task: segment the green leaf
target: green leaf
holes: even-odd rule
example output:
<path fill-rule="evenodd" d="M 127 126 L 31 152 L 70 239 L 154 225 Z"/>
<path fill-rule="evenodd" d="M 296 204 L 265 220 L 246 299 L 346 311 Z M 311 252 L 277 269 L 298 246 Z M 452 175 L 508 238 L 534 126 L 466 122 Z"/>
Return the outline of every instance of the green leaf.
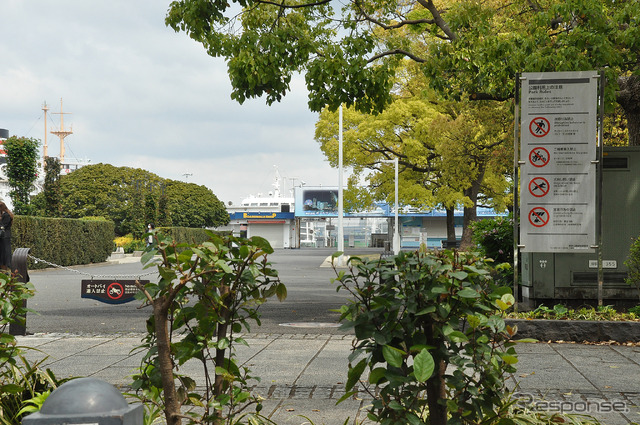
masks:
<path fill-rule="evenodd" d="M 501 357 L 504 362 L 510 365 L 515 364 L 518 362 L 518 358 L 517 357 L 512 355 L 505 354 L 501 356 Z"/>
<path fill-rule="evenodd" d="M 513 306 L 515 304 L 515 300 L 514 296 L 510 293 L 502 295 L 501 300 L 504 303 L 509 307 Z"/>
<path fill-rule="evenodd" d="M 459 331 L 454 331 L 449 334 L 448 337 L 452 342 L 463 342 L 468 341 L 468 337 L 463 333 Z"/>
<path fill-rule="evenodd" d="M 519 343 L 535 343 L 540 342 L 536 339 L 530 338 L 524 338 L 522 339 L 514 340 L 514 342 Z"/>
<path fill-rule="evenodd" d="M 349 391 L 351 392 L 347 392 L 336 402 L 336 406 L 337 405 L 346 400 L 359 393 L 357 392 L 359 391 Z"/>
<path fill-rule="evenodd" d="M 225 337 L 218 340 L 217 344 L 215 344 L 217 349 L 221 350 L 225 350 L 228 348 L 229 348 L 230 343 L 228 338 Z"/>
<path fill-rule="evenodd" d="M 462 298 L 465 298 L 469 299 L 474 298 L 478 298 L 481 296 L 480 295 L 477 291 L 470 288 L 463 288 L 463 289 L 457 292 L 457 295 Z"/>
<path fill-rule="evenodd" d="M 435 365 L 432 355 L 424 348 L 419 354 L 414 357 L 414 374 L 418 382 L 422 383 L 426 381 L 433 373 Z"/>
<path fill-rule="evenodd" d="M 366 366 L 366 359 L 362 359 L 356 366 L 349 369 L 347 382 L 345 387 L 346 391 L 351 390 L 359 380 Z"/>
<path fill-rule="evenodd" d="M 416 312 L 416 316 L 419 316 L 435 312 L 436 311 L 436 307 L 432 305 L 433 306 L 429 306 L 421 310 L 417 313 Z"/>
<path fill-rule="evenodd" d="M 407 414 L 406 418 L 410 425 L 423 425 L 424 423 L 418 416 L 412 413 L 407 413 Z"/>
<path fill-rule="evenodd" d="M 144 252 L 142 256 L 141 257 L 140 261 L 142 264 L 146 264 L 150 262 L 154 257 L 158 251 L 156 250 L 158 249 L 151 249 L 151 250 Z"/>
<path fill-rule="evenodd" d="M 500 310 L 504 311 L 508 309 L 509 309 L 510 306 L 504 302 L 500 299 L 498 299 L 497 301 L 496 299 L 496 304 Z"/>
<path fill-rule="evenodd" d="M 380 367 L 372 370 L 369 375 L 369 379 L 368 380 L 370 384 L 377 384 L 381 381 L 380 380 L 384 378 L 386 372 L 385 368 Z"/>
<path fill-rule="evenodd" d="M 277 285 L 276 290 L 276 295 L 279 301 L 284 301 L 287 297 L 287 290 L 286 286 L 282 283 L 281 283 Z"/>
<path fill-rule="evenodd" d="M 0 386 L 0 394 L 4 393 L 17 394 L 22 392 L 25 390 L 22 386 L 15 384 L 8 384 Z"/>
<path fill-rule="evenodd" d="M 383 356 L 386 362 L 390 365 L 394 367 L 401 367 L 403 362 L 403 358 L 406 354 L 405 352 L 397 348 L 389 346 L 390 345 L 385 345 L 382 350 Z"/>
<path fill-rule="evenodd" d="M 393 400 L 388 404 L 389 408 L 390 408 L 397 411 L 401 411 L 405 410 L 404 406 L 397 401 Z"/>
<path fill-rule="evenodd" d="M 461 281 L 466 279 L 468 277 L 468 273 L 463 271 L 459 271 L 455 272 L 449 273 L 449 276 Z"/>
<path fill-rule="evenodd" d="M 481 318 L 473 315 L 467 315 L 466 319 L 472 329 L 476 329 L 480 326 L 481 322 Z"/>

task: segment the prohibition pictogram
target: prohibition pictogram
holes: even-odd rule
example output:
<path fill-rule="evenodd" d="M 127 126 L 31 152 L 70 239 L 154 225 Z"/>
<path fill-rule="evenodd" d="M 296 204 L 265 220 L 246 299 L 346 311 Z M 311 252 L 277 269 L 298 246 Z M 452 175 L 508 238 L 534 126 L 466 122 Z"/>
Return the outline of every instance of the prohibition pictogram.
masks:
<path fill-rule="evenodd" d="M 529 191 L 533 196 L 538 197 L 543 197 L 549 193 L 550 187 L 548 180 L 542 177 L 534 177 L 529 184 Z"/>
<path fill-rule="evenodd" d="M 546 118 L 542 117 L 536 117 L 530 122 L 529 129 L 531 134 L 536 137 L 544 137 L 549 133 L 550 129 L 550 123 Z"/>
<path fill-rule="evenodd" d="M 116 300 L 122 297 L 124 293 L 124 286 L 117 282 L 113 282 L 108 286 L 107 290 L 107 294 L 109 298 Z"/>
<path fill-rule="evenodd" d="M 545 208 L 541 207 L 536 207 L 531 210 L 529 214 L 529 221 L 533 226 L 538 227 L 542 227 L 548 224 L 550 218 L 548 212 Z"/>
<path fill-rule="evenodd" d="M 544 167 L 549 163 L 550 157 L 548 150 L 543 147 L 536 147 L 531 150 L 529 156 L 529 160 L 531 164 L 535 167 Z"/>

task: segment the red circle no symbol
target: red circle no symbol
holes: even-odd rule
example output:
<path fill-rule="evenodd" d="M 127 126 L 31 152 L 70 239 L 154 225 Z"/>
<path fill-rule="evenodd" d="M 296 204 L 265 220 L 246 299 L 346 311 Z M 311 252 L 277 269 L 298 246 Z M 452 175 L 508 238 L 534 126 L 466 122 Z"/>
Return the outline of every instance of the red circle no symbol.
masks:
<path fill-rule="evenodd" d="M 548 180 L 542 177 L 534 177 L 529 184 L 529 190 L 531 194 L 536 197 L 543 197 L 549 193 L 550 187 Z"/>
<path fill-rule="evenodd" d="M 108 286 L 107 291 L 107 296 L 112 299 L 115 300 L 120 299 L 124 294 L 124 290 L 123 285 L 117 282 L 113 282 Z"/>
<path fill-rule="evenodd" d="M 548 224 L 550 218 L 548 211 L 544 208 L 540 207 L 536 207 L 531 210 L 529 214 L 529 221 L 533 226 L 538 227 L 542 227 Z"/>
<path fill-rule="evenodd" d="M 536 117 L 530 122 L 529 129 L 531 134 L 535 137 L 544 137 L 549 133 L 550 129 L 550 123 L 546 118 L 542 117 Z"/>
<path fill-rule="evenodd" d="M 543 147 L 537 147 L 532 149 L 529 155 L 529 160 L 532 166 L 540 168 L 547 165 L 550 159 L 550 155 L 547 149 Z"/>

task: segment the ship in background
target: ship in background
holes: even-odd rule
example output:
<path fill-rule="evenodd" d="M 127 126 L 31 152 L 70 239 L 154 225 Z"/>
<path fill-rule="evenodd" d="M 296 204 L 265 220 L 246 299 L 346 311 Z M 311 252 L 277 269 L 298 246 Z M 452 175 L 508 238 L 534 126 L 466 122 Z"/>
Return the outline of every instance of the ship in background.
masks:
<path fill-rule="evenodd" d="M 63 102 L 61 98 L 60 103 L 60 112 L 53 112 L 50 114 L 60 115 L 60 126 L 58 130 L 49 131 L 47 121 L 49 107 L 45 101 L 42 108 L 44 115 L 44 133 L 42 157 L 38 162 L 38 177 L 34 185 L 32 197 L 42 191 L 44 183 L 44 158 L 49 157 L 47 135 L 50 133 L 58 137 L 60 141 L 60 152 L 58 157 L 61 165 L 60 175 L 66 175 L 86 165 L 90 164 L 91 160 L 82 160 L 65 158 L 65 139 L 73 133 L 72 127 L 65 129 L 64 124 L 64 115 L 71 114 L 68 112 L 63 112 Z M 5 172 L 6 154 L 2 146 L 5 140 L 11 136 L 8 129 L 0 129 L 0 199 L 8 205 L 11 210 L 13 206 L 9 194 L 11 189 Z"/>

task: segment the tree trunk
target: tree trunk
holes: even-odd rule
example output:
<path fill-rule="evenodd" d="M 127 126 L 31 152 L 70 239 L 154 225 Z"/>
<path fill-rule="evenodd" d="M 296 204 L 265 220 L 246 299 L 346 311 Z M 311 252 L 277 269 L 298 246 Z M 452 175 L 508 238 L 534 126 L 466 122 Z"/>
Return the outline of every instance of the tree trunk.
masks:
<path fill-rule="evenodd" d="M 484 167 L 481 167 L 478 171 L 478 175 L 469 188 L 464 191 L 464 194 L 471 200 L 473 207 L 464 207 L 463 218 L 463 233 L 461 241 L 461 249 L 465 250 L 473 247 L 472 236 L 471 223 L 477 220 L 476 207 L 477 201 L 481 186 L 481 183 L 484 177 Z"/>
<path fill-rule="evenodd" d="M 628 135 L 629 141 L 629 146 L 640 146 L 640 76 L 636 75 L 619 77 L 618 82 L 621 90 L 617 93 L 617 100 L 623 109 L 627 120 Z"/>
<path fill-rule="evenodd" d="M 455 220 L 454 211 L 455 211 L 454 207 L 449 207 L 451 208 L 446 208 L 446 223 L 447 241 L 452 242 L 456 242 L 455 225 Z"/>
<path fill-rule="evenodd" d="M 435 364 L 434 374 L 427 380 L 427 401 L 429 409 L 429 425 L 447 425 L 447 409 L 446 404 L 447 396 L 445 382 L 446 363 L 436 348 L 433 355 Z M 439 338 L 435 337 L 433 329 L 434 324 L 430 324 L 425 327 L 425 333 L 427 344 L 436 347 L 444 346 L 444 342 Z"/>
<path fill-rule="evenodd" d="M 168 303 L 164 296 L 153 301 L 153 310 L 157 340 L 158 360 L 161 376 L 165 401 L 165 416 L 167 425 L 181 425 L 181 413 L 180 409 L 181 405 L 177 397 L 173 372 L 173 364 L 171 358 L 170 338 L 168 328 Z"/>
<path fill-rule="evenodd" d="M 231 309 L 234 301 L 229 286 L 225 285 L 221 285 L 219 289 L 220 296 L 223 301 L 224 307 L 220 309 L 219 314 L 220 321 L 217 326 L 216 338 L 218 342 L 227 337 L 229 326 L 231 319 Z M 216 371 L 213 391 L 216 398 L 226 391 L 224 376 Z M 226 349 L 216 348 L 215 366 L 225 368 Z M 221 425 L 224 423 L 223 412 L 224 411 L 216 409 L 214 413 L 215 418 L 213 422 L 214 425 Z"/>
<path fill-rule="evenodd" d="M 474 201 L 474 207 L 464 207 L 463 216 L 463 232 L 460 245 L 461 250 L 467 250 L 473 247 L 471 226 L 469 225 L 473 222 L 476 221 L 477 217 L 476 211 L 475 200 Z"/>

